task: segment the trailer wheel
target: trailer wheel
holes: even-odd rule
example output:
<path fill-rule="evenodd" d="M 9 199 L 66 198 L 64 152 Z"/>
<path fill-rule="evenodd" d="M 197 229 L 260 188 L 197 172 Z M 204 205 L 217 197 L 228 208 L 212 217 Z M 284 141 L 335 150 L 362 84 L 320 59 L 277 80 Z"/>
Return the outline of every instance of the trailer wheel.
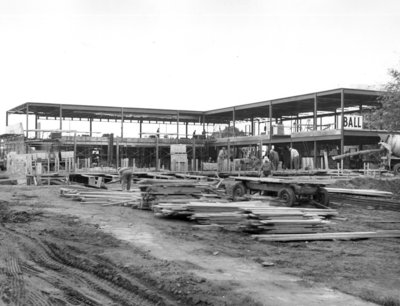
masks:
<path fill-rule="evenodd" d="M 318 203 L 323 204 L 321 205 L 328 206 L 329 204 L 329 195 L 328 191 L 324 188 L 320 188 L 317 192 L 313 199 Z"/>
<path fill-rule="evenodd" d="M 296 197 L 294 192 L 292 188 L 282 188 L 278 193 L 278 197 L 285 202 L 286 206 L 288 206 L 290 207 L 294 205 L 296 200 Z"/>
<path fill-rule="evenodd" d="M 397 164 L 393 166 L 393 169 L 394 175 L 400 175 L 400 163 L 397 163 Z"/>
<path fill-rule="evenodd" d="M 232 198 L 234 201 L 238 198 L 239 198 L 245 195 L 246 191 L 246 189 L 244 185 L 240 182 L 238 183 L 236 183 L 228 187 L 227 194 L 229 194 Z"/>

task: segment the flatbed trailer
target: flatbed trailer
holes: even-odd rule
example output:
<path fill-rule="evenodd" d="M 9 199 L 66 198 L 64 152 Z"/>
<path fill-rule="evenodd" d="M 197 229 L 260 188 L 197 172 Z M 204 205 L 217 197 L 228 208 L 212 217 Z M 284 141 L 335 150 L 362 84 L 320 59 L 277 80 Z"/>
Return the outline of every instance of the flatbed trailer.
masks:
<path fill-rule="evenodd" d="M 310 200 L 324 206 L 329 206 L 329 196 L 328 192 L 324 187 L 334 182 L 333 180 L 325 179 L 327 180 L 305 179 L 294 177 L 294 178 L 254 177 L 240 177 L 229 177 L 230 182 L 225 182 L 227 192 L 234 200 L 245 195 L 248 191 L 249 193 L 264 192 L 269 194 L 278 196 L 287 206 L 293 206 L 298 201 L 302 199 Z"/>

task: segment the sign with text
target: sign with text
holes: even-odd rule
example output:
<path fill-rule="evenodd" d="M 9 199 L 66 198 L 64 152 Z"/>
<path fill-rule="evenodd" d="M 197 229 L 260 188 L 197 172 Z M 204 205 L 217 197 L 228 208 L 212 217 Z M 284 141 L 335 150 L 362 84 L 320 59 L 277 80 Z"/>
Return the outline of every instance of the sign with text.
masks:
<path fill-rule="evenodd" d="M 362 129 L 363 127 L 363 117 L 358 115 L 344 115 L 343 122 L 343 128 L 346 129 Z"/>

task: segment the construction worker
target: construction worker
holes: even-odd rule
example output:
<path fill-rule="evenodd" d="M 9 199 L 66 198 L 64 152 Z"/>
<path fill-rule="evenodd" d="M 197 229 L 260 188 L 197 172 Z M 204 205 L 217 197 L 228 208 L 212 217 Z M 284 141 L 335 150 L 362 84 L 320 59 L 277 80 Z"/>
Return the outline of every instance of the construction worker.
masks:
<path fill-rule="evenodd" d="M 218 170 L 220 172 L 224 170 L 224 165 L 226 158 L 227 160 L 228 155 L 224 146 L 223 148 L 222 146 L 221 150 L 220 150 L 217 158 Z"/>
<path fill-rule="evenodd" d="M 299 152 L 295 149 L 291 147 L 290 146 L 289 152 L 290 150 L 291 164 L 295 170 L 299 170 L 300 160 Z"/>
<path fill-rule="evenodd" d="M 122 167 L 124 168 L 119 168 L 118 171 L 120 178 L 121 185 L 122 189 L 122 191 L 129 191 L 131 187 L 132 178 L 133 176 L 133 172 L 132 168 L 126 167 Z"/>
<path fill-rule="evenodd" d="M 267 177 L 271 176 L 273 167 L 272 163 L 266 155 L 265 155 L 263 159 L 263 162 L 261 168 L 261 172 L 262 170 L 261 176 L 266 177 Z"/>
<path fill-rule="evenodd" d="M 277 151 L 275 151 L 275 149 L 273 145 L 272 144 L 269 154 L 269 158 L 272 164 L 272 170 L 278 170 L 279 160 L 279 155 Z"/>

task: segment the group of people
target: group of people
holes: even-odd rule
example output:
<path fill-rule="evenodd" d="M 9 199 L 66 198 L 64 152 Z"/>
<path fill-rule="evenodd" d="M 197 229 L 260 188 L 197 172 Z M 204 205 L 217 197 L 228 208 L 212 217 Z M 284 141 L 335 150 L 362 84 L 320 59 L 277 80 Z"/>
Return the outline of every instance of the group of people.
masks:
<path fill-rule="evenodd" d="M 272 175 L 272 171 L 277 171 L 279 166 L 280 160 L 279 153 L 276 151 L 274 146 L 272 145 L 270 150 L 265 154 L 263 158 L 263 162 L 261 167 L 262 175 L 267 177 Z M 286 147 L 286 152 L 283 153 L 284 167 L 287 168 L 298 170 L 300 166 L 300 155 L 297 149 L 290 147 Z"/>

